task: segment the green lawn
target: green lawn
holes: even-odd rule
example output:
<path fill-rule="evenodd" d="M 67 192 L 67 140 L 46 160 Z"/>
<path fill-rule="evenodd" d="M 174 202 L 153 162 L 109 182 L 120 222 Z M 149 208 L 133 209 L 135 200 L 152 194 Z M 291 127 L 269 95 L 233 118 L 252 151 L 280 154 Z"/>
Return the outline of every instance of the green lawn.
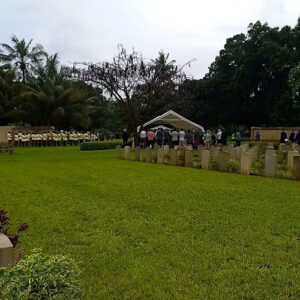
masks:
<path fill-rule="evenodd" d="M 11 156 L 5 153 L 0 154 L 0 208 L 7 210 L 14 223 L 27 222 L 31 228 L 22 239 L 27 254 L 31 249 L 42 247 L 45 252 L 70 254 L 82 268 L 81 281 L 85 299 L 223 299 L 300 298 L 300 183 L 292 181 L 159 165 L 116 160 L 114 151 L 80 152 L 78 147 L 68 148 L 19 149 Z"/>

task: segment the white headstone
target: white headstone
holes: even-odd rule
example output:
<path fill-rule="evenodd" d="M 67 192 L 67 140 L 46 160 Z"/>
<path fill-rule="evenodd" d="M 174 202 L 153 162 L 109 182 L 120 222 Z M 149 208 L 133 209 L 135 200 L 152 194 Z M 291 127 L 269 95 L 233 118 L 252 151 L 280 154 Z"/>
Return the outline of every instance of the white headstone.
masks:
<path fill-rule="evenodd" d="M 293 179 L 297 181 L 300 181 L 300 155 L 298 155 L 293 157 Z"/>
<path fill-rule="evenodd" d="M 186 150 L 185 153 L 185 167 L 193 167 L 193 151 L 191 150 Z"/>
<path fill-rule="evenodd" d="M 241 157 L 241 174 L 248 175 L 250 175 L 252 162 L 253 157 L 252 159 L 253 154 L 248 152 L 242 152 Z"/>
<path fill-rule="evenodd" d="M 157 150 L 157 163 L 159 164 L 163 164 L 164 162 L 164 150 L 160 148 Z"/>
<path fill-rule="evenodd" d="M 202 169 L 207 170 L 209 170 L 210 158 L 210 151 L 208 150 L 203 150 L 202 153 Z"/>
<path fill-rule="evenodd" d="M 125 146 L 124 151 L 124 158 L 125 160 L 129 160 L 130 158 L 130 146 Z"/>
<path fill-rule="evenodd" d="M 6 235 L 0 233 L 0 268 L 3 267 L 7 267 L 12 265 L 13 263 L 13 246 L 9 239 Z"/>
<path fill-rule="evenodd" d="M 229 163 L 230 155 L 228 152 L 221 152 L 220 155 L 219 163 L 220 165 L 220 171 L 225 171 L 227 172 L 229 167 Z"/>
<path fill-rule="evenodd" d="M 146 163 L 151 163 L 151 148 L 146 148 L 146 160 L 145 158 Z"/>
<path fill-rule="evenodd" d="M 275 177 L 276 175 L 276 171 L 277 155 L 271 154 L 265 156 L 265 176 L 268 177 Z"/>

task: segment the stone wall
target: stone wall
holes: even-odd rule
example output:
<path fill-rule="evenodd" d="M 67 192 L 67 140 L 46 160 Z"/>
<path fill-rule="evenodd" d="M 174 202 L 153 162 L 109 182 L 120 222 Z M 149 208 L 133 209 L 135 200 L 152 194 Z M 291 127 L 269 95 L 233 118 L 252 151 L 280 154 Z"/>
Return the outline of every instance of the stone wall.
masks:
<path fill-rule="evenodd" d="M 250 139 L 253 140 L 255 140 L 255 136 L 257 131 L 261 132 L 260 133 L 260 140 L 263 141 L 268 141 L 279 142 L 280 140 L 280 134 L 283 128 L 287 134 L 288 138 L 293 129 L 296 134 L 300 129 L 300 127 L 251 127 L 251 135 Z"/>

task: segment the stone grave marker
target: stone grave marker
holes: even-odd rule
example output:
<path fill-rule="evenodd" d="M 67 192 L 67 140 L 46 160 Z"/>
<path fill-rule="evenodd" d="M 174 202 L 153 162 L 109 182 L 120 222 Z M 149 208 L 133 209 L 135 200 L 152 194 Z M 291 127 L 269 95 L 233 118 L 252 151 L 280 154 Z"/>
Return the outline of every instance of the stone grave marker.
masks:
<path fill-rule="evenodd" d="M 203 146 L 201 145 L 199 145 L 198 148 L 197 152 L 198 150 L 198 157 L 200 163 L 202 160 L 202 156 Z"/>
<path fill-rule="evenodd" d="M 242 150 L 242 152 L 247 152 L 247 151 L 249 148 L 249 144 L 243 144 L 240 146 Z"/>
<path fill-rule="evenodd" d="M 300 155 L 294 156 L 293 157 L 293 179 L 297 181 L 300 181 Z"/>
<path fill-rule="evenodd" d="M 164 151 L 164 153 L 166 156 L 169 152 L 169 145 L 164 145 L 163 147 Z"/>
<path fill-rule="evenodd" d="M 146 163 L 151 163 L 151 148 L 146 148 L 146 154 L 145 152 L 146 158 L 145 159 Z"/>
<path fill-rule="evenodd" d="M 7 267 L 12 265 L 14 260 L 13 253 L 13 246 L 8 237 L 5 235 L 1 233 L 0 234 L 0 268 L 3 267 Z"/>
<path fill-rule="evenodd" d="M 265 156 L 265 176 L 268 177 L 275 177 L 276 175 L 276 171 L 277 155 L 275 154 L 270 154 Z"/>
<path fill-rule="evenodd" d="M 157 150 L 157 163 L 159 164 L 163 164 L 164 162 L 164 150 L 160 148 Z"/>
<path fill-rule="evenodd" d="M 171 151 L 170 164 L 172 166 L 177 166 L 178 162 L 178 156 L 177 151 L 176 149 L 172 149 Z"/>
<path fill-rule="evenodd" d="M 237 150 L 235 148 L 231 148 L 229 149 L 230 159 L 234 159 L 235 161 L 236 157 L 236 154 Z"/>
<path fill-rule="evenodd" d="M 130 146 L 125 146 L 124 149 L 124 158 L 125 160 L 129 160 L 130 158 Z"/>
<path fill-rule="evenodd" d="M 248 152 L 242 152 L 241 157 L 241 174 L 248 175 L 250 175 L 251 169 L 253 158 L 253 154 Z"/>
<path fill-rule="evenodd" d="M 185 167 L 191 167 L 189 168 L 193 167 L 193 151 L 191 150 L 186 150 L 185 153 Z"/>
<path fill-rule="evenodd" d="M 228 171 L 229 165 L 230 154 L 227 152 L 221 152 L 220 155 L 219 163 L 220 167 L 220 171 Z"/>
<path fill-rule="evenodd" d="M 275 155 L 276 153 L 274 149 L 266 149 L 265 157 L 266 156 L 271 155 Z"/>
<path fill-rule="evenodd" d="M 294 150 L 292 151 L 288 151 L 288 157 L 287 164 L 290 169 L 293 169 L 293 157 L 300 154 L 299 153 L 299 152 Z"/>
<path fill-rule="evenodd" d="M 201 158 L 202 164 L 202 169 L 207 170 L 209 170 L 210 158 L 210 151 L 208 150 L 203 150 L 202 153 L 202 160 Z"/>
<path fill-rule="evenodd" d="M 135 155 L 135 161 L 140 161 L 140 156 L 141 148 L 139 147 L 135 147 L 135 153 L 134 151 Z"/>

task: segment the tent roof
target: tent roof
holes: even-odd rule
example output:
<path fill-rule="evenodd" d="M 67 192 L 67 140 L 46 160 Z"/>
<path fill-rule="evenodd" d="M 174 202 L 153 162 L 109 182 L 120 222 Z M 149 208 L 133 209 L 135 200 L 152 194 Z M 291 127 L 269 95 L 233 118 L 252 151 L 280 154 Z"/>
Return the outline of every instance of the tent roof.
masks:
<path fill-rule="evenodd" d="M 176 128 L 182 128 L 186 130 L 191 129 L 189 130 L 198 129 L 204 131 L 203 127 L 187 119 L 175 112 L 171 110 L 170 110 L 165 113 L 155 118 L 148 122 L 143 124 L 143 127 L 147 127 L 147 126 L 156 124 L 157 125 L 170 125 Z"/>

